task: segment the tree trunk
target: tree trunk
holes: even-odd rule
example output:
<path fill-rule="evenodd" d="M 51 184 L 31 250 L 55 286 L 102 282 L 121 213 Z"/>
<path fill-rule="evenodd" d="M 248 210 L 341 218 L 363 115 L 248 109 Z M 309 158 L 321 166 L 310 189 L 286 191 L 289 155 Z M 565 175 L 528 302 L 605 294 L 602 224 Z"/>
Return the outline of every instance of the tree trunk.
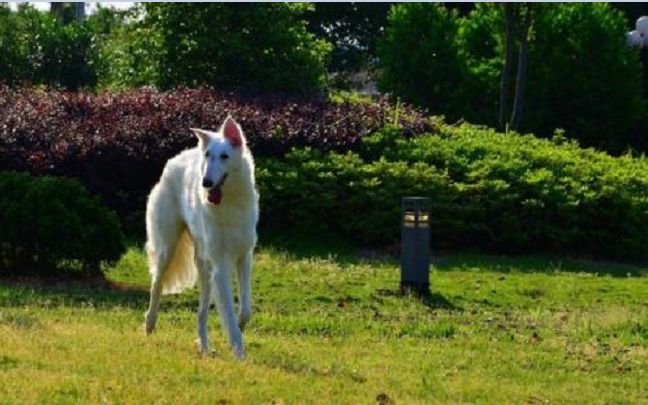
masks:
<path fill-rule="evenodd" d="M 516 88 L 512 114 L 509 127 L 513 130 L 517 130 L 520 124 L 524 103 L 524 93 L 527 75 L 527 57 L 528 41 L 526 37 L 521 38 L 519 51 L 518 64 L 518 69 L 516 83 Z"/>
<path fill-rule="evenodd" d="M 513 109 L 509 125 L 509 129 L 517 130 L 520 124 L 524 105 L 524 96 L 527 77 L 528 47 L 529 35 L 533 18 L 533 5 L 525 3 L 521 5 L 518 13 L 519 27 L 518 35 L 520 44 L 518 58 L 518 66 Z"/>
<path fill-rule="evenodd" d="M 502 69 L 500 86 L 499 115 L 498 122 L 501 130 L 504 130 L 509 117 L 506 116 L 508 109 L 508 103 L 507 103 L 509 92 L 511 71 L 514 55 L 514 36 L 515 10 L 515 4 L 509 3 L 505 3 L 503 4 L 505 15 L 505 48 L 504 63 Z"/>
<path fill-rule="evenodd" d="M 75 18 L 77 21 L 81 21 L 85 19 L 85 2 L 76 2 L 75 5 Z"/>
<path fill-rule="evenodd" d="M 55 15 L 59 20 L 62 20 L 64 16 L 64 3 L 60 2 L 51 2 L 50 5 L 50 13 Z"/>

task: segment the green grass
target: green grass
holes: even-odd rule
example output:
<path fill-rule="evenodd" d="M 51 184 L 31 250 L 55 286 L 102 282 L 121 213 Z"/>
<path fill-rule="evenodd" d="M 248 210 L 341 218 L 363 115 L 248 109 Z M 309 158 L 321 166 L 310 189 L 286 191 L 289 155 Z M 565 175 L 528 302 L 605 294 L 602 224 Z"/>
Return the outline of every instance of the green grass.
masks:
<path fill-rule="evenodd" d="M 146 337 L 141 326 L 147 302 L 145 259 L 140 250 L 132 249 L 108 275 L 117 287 L 94 286 L 85 284 L 0 283 L 0 403 L 299 403 L 399 403 L 646 403 L 648 396 L 648 275 L 646 268 L 578 262 L 544 257 L 507 258 L 472 255 L 450 256 L 438 259 L 431 277 L 434 293 L 429 297 L 401 296 L 397 291 L 399 276 L 397 263 L 388 259 L 362 259 L 345 249 L 336 249 L 340 254 L 311 256 L 302 249 L 293 255 L 264 246 L 257 255 L 254 277 L 254 317 L 245 335 L 248 357 L 243 363 L 233 360 L 218 326 L 217 313 L 212 312 L 210 326 L 215 355 L 203 358 L 197 354 L 195 326 L 196 291 L 164 298 L 156 334 Z"/>

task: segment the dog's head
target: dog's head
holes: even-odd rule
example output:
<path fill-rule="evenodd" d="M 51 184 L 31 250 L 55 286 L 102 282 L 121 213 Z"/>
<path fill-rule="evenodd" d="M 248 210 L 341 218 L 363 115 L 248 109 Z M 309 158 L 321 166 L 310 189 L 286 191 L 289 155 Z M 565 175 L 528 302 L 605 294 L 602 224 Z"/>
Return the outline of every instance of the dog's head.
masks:
<path fill-rule="evenodd" d="M 197 137 L 199 141 L 199 148 L 202 154 L 201 172 L 203 173 L 202 181 L 202 185 L 206 190 L 208 194 L 208 201 L 213 204 L 220 204 L 222 197 L 222 188 L 231 172 L 238 170 L 242 163 L 243 155 L 243 150 L 246 142 L 240 126 L 231 116 L 228 116 L 223 123 L 219 131 L 216 132 L 192 128 L 191 129 Z"/>

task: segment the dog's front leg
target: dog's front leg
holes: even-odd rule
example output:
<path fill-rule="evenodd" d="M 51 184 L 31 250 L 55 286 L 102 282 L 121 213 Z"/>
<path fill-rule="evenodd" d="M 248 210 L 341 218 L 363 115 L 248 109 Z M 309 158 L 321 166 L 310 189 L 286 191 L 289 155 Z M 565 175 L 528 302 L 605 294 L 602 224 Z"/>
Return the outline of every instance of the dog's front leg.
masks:
<path fill-rule="evenodd" d="M 210 346 L 208 336 L 208 329 L 207 325 L 209 308 L 211 299 L 211 282 L 208 265 L 199 260 L 196 260 L 196 264 L 198 269 L 198 278 L 200 295 L 199 300 L 199 306 L 197 315 L 199 346 L 200 354 L 206 354 L 209 350 Z"/>
<path fill-rule="evenodd" d="M 250 319 L 252 314 L 251 303 L 251 283 L 252 261 L 253 253 L 251 249 L 240 261 L 237 269 L 239 293 L 239 304 L 238 323 L 239 327 L 242 332 Z"/>
<path fill-rule="evenodd" d="M 241 331 L 237 324 L 232 293 L 231 277 L 231 273 L 234 266 L 230 259 L 219 261 L 218 265 L 214 272 L 214 283 L 216 295 L 216 301 L 218 308 L 222 326 L 229 339 L 230 344 L 237 359 L 243 359 L 245 356 Z"/>

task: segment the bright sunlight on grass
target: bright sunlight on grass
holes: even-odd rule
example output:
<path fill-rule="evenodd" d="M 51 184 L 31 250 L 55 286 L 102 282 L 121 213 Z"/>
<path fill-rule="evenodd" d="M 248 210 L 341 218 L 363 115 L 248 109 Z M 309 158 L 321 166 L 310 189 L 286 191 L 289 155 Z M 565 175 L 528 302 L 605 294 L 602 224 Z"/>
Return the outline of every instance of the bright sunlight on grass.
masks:
<path fill-rule="evenodd" d="M 398 264 L 388 259 L 364 261 L 347 254 L 324 259 L 304 258 L 265 247 L 258 253 L 254 276 L 254 316 L 246 335 L 248 358 L 243 362 L 234 361 L 221 334 L 215 310 L 210 317 L 211 338 L 215 348 L 214 356 L 202 358 L 197 355 L 195 324 L 196 292 L 164 298 L 156 334 L 146 337 L 141 326 L 148 296 L 144 255 L 134 247 L 108 275 L 114 286 L 93 286 L 69 282 L 55 286 L 14 281 L 0 285 L 0 403 L 242 403 L 394 403 L 407 404 L 440 402 L 539 403 L 646 403 L 648 396 L 648 279 L 647 270 L 628 266 L 584 264 L 549 258 L 502 258 L 479 256 L 455 256 L 439 259 L 432 274 L 433 295 L 423 299 L 398 294 Z"/>

